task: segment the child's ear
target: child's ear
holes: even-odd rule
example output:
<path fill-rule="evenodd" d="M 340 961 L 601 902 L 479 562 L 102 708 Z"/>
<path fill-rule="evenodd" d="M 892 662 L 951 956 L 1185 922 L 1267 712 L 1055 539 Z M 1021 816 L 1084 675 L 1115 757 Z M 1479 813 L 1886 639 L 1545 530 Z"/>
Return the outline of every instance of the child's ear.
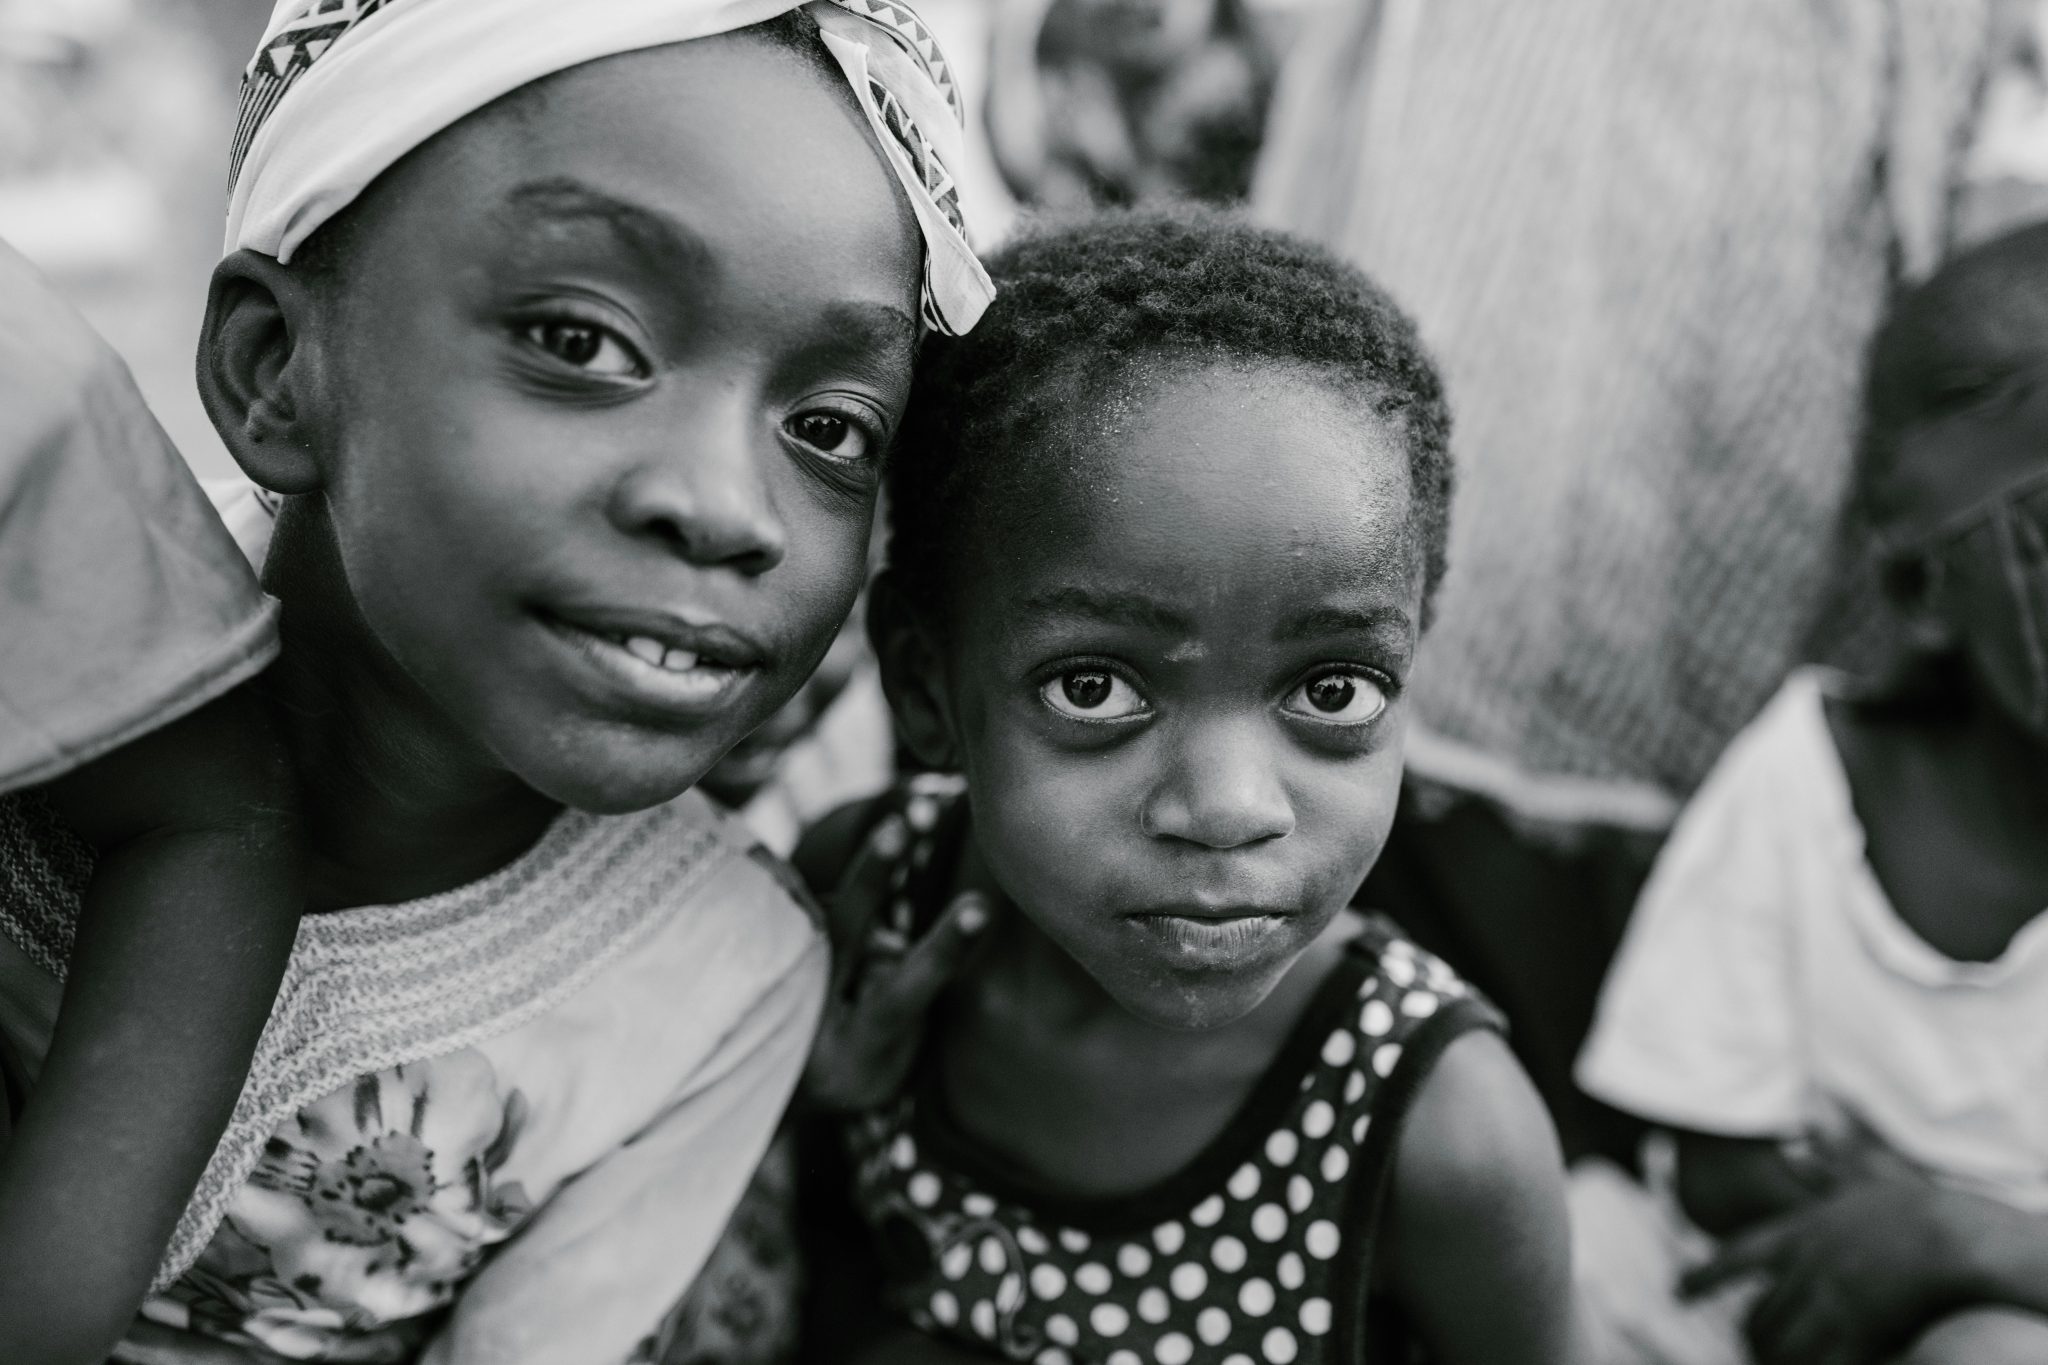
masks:
<path fill-rule="evenodd" d="M 311 363 L 304 344 L 317 303 L 311 285 L 274 259 L 243 248 L 222 261 L 213 272 L 197 359 L 197 384 L 211 420 L 237 463 L 257 484 L 280 494 L 306 493 L 322 486 L 323 472 L 309 430 Z"/>
<path fill-rule="evenodd" d="M 1957 646 L 1956 634 L 1941 609 L 1942 585 L 1941 560 L 1929 555 L 1912 555 L 1889 560 L 1881 566 L 1880 581 L 1883 595 L 1904 630 L 1903 643 L 1911 653 L 1924 655 L 1946 654 Z"/>
<path fill-rule="evenodd" d="M 956 733 L 944 681 L 944 659 L 930 626 L 906 597 L 894 575 L 885 571 L 870 584 L 867 614 L 869 636 L 878 660 L 882 684 L 896 723 L 899 738 L 925 767 L 942 770 L 957 769 L 959 758 Z"/>

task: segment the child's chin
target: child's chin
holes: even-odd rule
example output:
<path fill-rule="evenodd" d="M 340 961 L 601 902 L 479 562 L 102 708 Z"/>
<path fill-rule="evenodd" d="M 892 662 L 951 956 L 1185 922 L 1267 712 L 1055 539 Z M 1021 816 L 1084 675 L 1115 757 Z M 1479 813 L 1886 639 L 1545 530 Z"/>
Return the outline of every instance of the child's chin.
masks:
<path fill-rule="evenodd" d="M 1132 1014 L 1157 1027 L 1186 1032 L 1207 1031 L 1233 1024 L 1258 1008 L 1285 974 L 1284 965 L 1280 970 L 1252 969 L 1241 972 L 1190 977 L 1153 978 L 1138 986 L 1111 991 L 1121 1005 Z"/>
<path fill-rule="evenodd" d="M 525 765 L 519 775 L 539 793 L 565 806 L 594 815 L 621 815 L 649 809 L 670 802 L 695 785 L 713 765 L 718 753 L 707 751 L 700 754 L 639 754 L 623 761 Z"/>

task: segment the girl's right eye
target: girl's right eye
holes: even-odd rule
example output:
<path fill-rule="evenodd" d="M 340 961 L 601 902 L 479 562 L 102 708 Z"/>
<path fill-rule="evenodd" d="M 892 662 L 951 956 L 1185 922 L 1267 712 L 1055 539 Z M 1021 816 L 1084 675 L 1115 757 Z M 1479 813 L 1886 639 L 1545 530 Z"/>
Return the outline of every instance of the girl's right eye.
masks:
<path fill-rule="evenodd" d="M 572 319 L 556 318 L 527 323 L 521 330 L 525 339 L 565 364 L 591 375 L 606 378 L 628 378 L 644 372 L 641 363 L 628 346 L 609 329 L 590 323 Z"/>
<path fill-rule="evenodd" d="M 1108 721 L 1130 719 L 1146 714 L 1150 709 L 1128 681 L 1105 669 L 1083 668 L 1066 671 L 1048 680 L 1040 688 L 1040 697 L 1056 712 L 1073 720 Z"/>

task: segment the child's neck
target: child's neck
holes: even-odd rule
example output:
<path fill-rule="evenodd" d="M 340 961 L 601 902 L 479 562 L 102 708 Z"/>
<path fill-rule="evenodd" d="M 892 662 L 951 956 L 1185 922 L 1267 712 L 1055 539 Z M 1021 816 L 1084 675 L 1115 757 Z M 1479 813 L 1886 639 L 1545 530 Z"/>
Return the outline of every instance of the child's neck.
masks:
<path fill-rule="evenodd" d="M 949 996 L 936 1038 L 936 1073 L 952 1117 L 966 1136 L 1059 1193 L 1076 1197 L 1114 1197 L 1146 1188 L 1184 1168 L 1219 1136 L 1270 1068 L 1356 931 L 1355 923 L 1341 919 L 1299 959 L 1274 991 L 1248 1015 L 1217 1028 L 1185 1031 L 1154 1025 L 1127 1010 L 1021 912 L 1010 906 Z M 969 840 L 958 881 L 1001 895 L 977 861 Z"/>
<path fill-rule="evenodd" d="M 1875 715 L 1859 708 L 1830 707 L 1830 722 L 1865 838 L 1866 857 L 1897 914 L 1934 948 L 1956 960 L 1991 961 L 2002 954 L 2016 933 L 2048 907 L 2048 843 L 2040 835 L 2048 825 L 2048 742 L 2015 721 L 1972 684 L 1947 714 Z"/>
<path fill-rule="evenodd" d="M 450 890 L 498 871 L 530 847 L 561 808 L 479 754 L 368 637 L 340 575 L 317 555 L 285 552 L 266 566 L 265 587 L 282 601 L 284 650 L 267 679 L 299 774 L 312 858 L 309 903 L 316 912 L 369 904 L 392 904 Z"/>

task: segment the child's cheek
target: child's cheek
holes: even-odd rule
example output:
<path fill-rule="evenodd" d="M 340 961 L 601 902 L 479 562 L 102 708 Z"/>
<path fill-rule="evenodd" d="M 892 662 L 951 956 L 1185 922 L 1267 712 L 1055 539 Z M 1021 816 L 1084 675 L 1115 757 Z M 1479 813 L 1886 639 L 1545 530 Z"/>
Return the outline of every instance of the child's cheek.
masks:
<path fill-rule="evenodd" d="M 985 857 L 1005 892 L 1029 912 L 1073 913 L 1099 901 L 1102 886 L 1113 879 L 1118 839 L 1130 837 L 1132 825 L 1124 809 L 1114 763 L 1102 763 L 1101 756 L 1066 753 L 1048 748 L 1038 736 L 1012 728 L 970 755 L 975 801 L 975 821 Z"/>

